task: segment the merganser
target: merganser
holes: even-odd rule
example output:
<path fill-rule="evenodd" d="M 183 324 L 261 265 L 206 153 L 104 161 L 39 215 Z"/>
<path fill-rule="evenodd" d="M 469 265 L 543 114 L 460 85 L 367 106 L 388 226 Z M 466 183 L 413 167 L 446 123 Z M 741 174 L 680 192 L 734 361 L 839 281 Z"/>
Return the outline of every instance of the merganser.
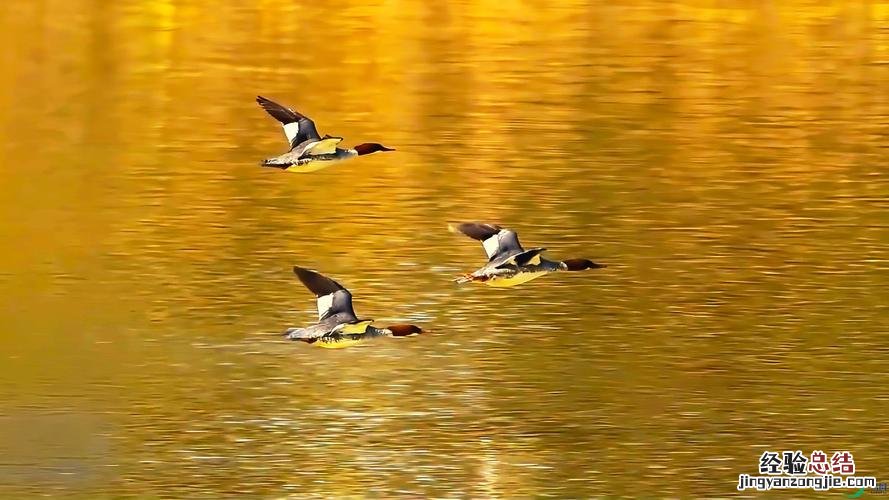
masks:
<path fill-rule="evenodd" d="M 335 281 L 316 272 L 294 265 L 293 270 L 304 286 L 316 295 L 319 320 L 316 324 L 303 328 L 288 328 L 283 335 L 290 340 L 297 340 L 325 348 L 340 348 L 352 346 L 370 338 L 379 337 L 405 337 L 422 333 L 422 328 L 409 324 L 395 324 L 382 329 L 371 326 L 373 319 L 358 319 L 352 307 L 352 296 L 350 292 Z"/>
<path fill-rule="evenodd" d="M 351 149 L 345 149 L 336 147 L 344 138 L 326 135 L 322 138 L 317 131 L 314 122 L 307 117 L 289 108 L 283 106 L 261 96 L 257 96 L 256 100 L 272 117 L 281 122 L 287 139 L 291 148 L 289 152 L 276 157 L 263 160 L 261 165 L 282 169 L 289 172 L 309 172 L 316 171 L 331 165 L 331 161 L 340 160 L 373 153 L 379 151 L 394 151 L 394 149 L 386 147 L 378 143 L 366 143 L 360 144 Z"/>
<path fill-rule="evenodd" d="M 571 259 L 559 262 L 549 261 L 540 256 L 547 248 L 536 248 L 525 250 L 520 244 L 516 232 L 493 224 L 477 223 L 463 223 L 449 226 L 451 232 L 459 232 L 474 239 L 481 241 L 489 260 L 485 266 L 472 273 L 456 278 L 456 283 L 477 282 L 496 287 L 509 287 L 530 281 L 551 272 L 560 271 L 577 271 L 607 267 L 604 265 L 595 263 L 587 259 Z"/>

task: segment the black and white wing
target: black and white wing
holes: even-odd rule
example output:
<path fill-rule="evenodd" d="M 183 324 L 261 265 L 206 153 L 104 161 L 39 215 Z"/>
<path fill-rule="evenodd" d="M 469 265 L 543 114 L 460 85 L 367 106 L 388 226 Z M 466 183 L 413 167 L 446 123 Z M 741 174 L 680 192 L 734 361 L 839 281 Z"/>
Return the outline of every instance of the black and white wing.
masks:
<path fill-rule="evenodd" d="M 316 294 L 319 322 L 336 315 L 340 323 L 357 321 L 352 304 L 352 297 L 351 293 L 335 281 L 318 273 L 295 265 L 293 271 L 307 289 Z"/>
<path fill-rule="evenodd" d="M 316 129 L 314 122 L 307 117 L 301 114 L 261 96 L 257 96 L 256 101 L 264 109 L 274 118 L 282 124 L 286 136 L 292 149 L 293 148 L 307 141 L 319 141 L 321 138 Z"/>
<path fill-rule="evenodd" d="M 481 241 L 490 262 L 505 260 L 524 251 L 515 232 L 492 224 L 478 223 L 462 223 L 450 226 L 451 231 L 457 231 L 471 238 Z"/>

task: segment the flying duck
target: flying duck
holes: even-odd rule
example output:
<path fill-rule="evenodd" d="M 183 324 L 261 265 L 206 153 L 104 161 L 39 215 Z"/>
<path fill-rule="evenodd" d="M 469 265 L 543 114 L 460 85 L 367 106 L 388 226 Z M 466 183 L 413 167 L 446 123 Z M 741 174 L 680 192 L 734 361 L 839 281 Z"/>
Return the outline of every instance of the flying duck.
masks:
<path fill-rule="evenodd" d="M 291 109 L 274 102 L 261 96 L 257 96 L 256 102 L 274 118 L 281 123 L 290 146 L 290 151 L 279 156 L 263 160 L 261 165 L 270 167 L 279 168 L 289 172 L 312 172 L 331 166 L 330 162 L 373 153 L 379 151 L 394 151 L 394 149 L 386 147 L 378 143 L 366 143 L 360 144 L 351 149 L 345 149 L 336 147 L 344 138 L 327 135 L 321 137 L 318 132 L 313 121 L 307 117 Z"/>
<path fill-rule="evenodd" d="M 317 296 L 318 323 L 302 328 L 288 328 L 283 335 L 290 340 L 297 340 L 325 348 L 340 348 L 352 346 L 370 338 L 379 337 L 405 337 L 422 333 L 422 329 L 414 325 L 408 324 L 391 325 L 386 328 L 377 328 L 371 325 L 374 319 L 359 319 L 353 310 L 351 293 L 337 282 L 316 272 L 295 265 L 293 271 L 305 287 Z"/>
<path fill-rule="evenodd" d="M 559 262 L 546 260 L 540 255 L 547 249 L 543 248 L 522 249 L 516 232 L 491 224 L 477 223 L 450 224 L 449 229 L 453 232 L 459 232 L 474 239 L 481 241 L 489 261 L 484 267 L 456 279 L 456 283 L 477 282 L 496 287 L 510 287 L 533 280 L 550 272 L 561 271 L 577 271 L 607 267 L 604 265 L 595 263 L 587 259 L 571 259 Z"/>

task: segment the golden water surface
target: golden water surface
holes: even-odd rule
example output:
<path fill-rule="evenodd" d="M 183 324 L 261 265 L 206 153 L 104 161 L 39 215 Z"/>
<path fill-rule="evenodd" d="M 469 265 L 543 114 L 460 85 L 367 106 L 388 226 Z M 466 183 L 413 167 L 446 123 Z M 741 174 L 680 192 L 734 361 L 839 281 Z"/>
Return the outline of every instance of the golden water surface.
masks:
<path fill-rule="evenodd" d="M 889 4 L 876 2 L 605 1 L 464 0 L 192 1 L 6 0 L 0 17 L 0 497 L 49 495 L 217 498 L 222 496 L 649 497 L 733 496 L 739 473 L 758 474 L 758 458 L 765 450 L 850 450 L 860 474 L 889 480 L 889 219 Z M 413 321 L 429 331 L 411 339 L 385 339 L 350 349 L 326 350 L 281 340 L 280 331 L 315 320 L 314 299 L 289 272 L 294 263 L 319 270 L 352 288 L 359 314 L 386 323 Z M 510 290 L 455 285 L 451 279 L 485 262 L 480 244 L 447 231 L 448 221 L 489 220 L 516 229 L 527 246 L 546 246 L 553 258 L 587 257 L 610 266 L 601 270 L 551 275 Z M 378 141 L 399 151 L 359 158 L 313 174 L 295 175 L 258 167 L 259 160 L 287 150 L 280 127 L 254 103 L 260 93 L 314 117 L 320 132 L 344 136 L 346 145 Z"/>

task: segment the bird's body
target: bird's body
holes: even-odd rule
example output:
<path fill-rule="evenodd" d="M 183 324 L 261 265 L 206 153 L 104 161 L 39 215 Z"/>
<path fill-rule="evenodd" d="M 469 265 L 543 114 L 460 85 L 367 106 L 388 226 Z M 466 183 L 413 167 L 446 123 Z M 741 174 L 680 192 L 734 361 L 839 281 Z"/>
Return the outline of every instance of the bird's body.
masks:
<path fill-rule="evenodd" d="M 358 156 L 358 153 L 353 149 L 335 148 L 335 152 L 320 154 L 306 154 L 298 149 L 286 153 L 277 157 L 270 158 L 263 161 L 263 166 L 276 167 L 288 172 L 305 173 L 318 171 L 333 165 L 335 161 L 339 161 Z"/>
<path fill-rule="evenodd" d="M 415 325 L 392 325 L 386 328 L 378 328 L 371 325 L 372 319 L 358 319 L 352 306 L 352 296 L 350 292 L 333 280 L 313 271 L 296 266 L 292 269 L 302 283 L 317 296 L 318 323 L 306 327 L 288 328 L 283 335 L 290 340 L 297 340 L 321 347 L 332 348 L 349 347 L 371 338 L 392 336 L 401 337 L 415 335 L 423 331 Z"/>
<path fill-rule="evenodd" d="M 395 150 L 376 143 L 368 143 L 360 144 L 352 148 L 341 148 L 337 146 L 344 138 L 327 135 L 321 137 L 317 130 L 313 121 L 306 116 L 263 97 L 259 95 L 256 100 L 270 115 L 281 123 L 290 146 L 290 150 L 282 155 L 264 160 L 261 164 L 270 167 L 279 168 L 288 172 L 311 172 L 323 169 L 338 161 L 369 154 L 379 151 L 391 151 Z"/>
<path fill-rule="evenodd" d="M 457 283 L 475 282 L 494 287 L 510 287 L 525 283 L 552 272 L 569 270 L 574 271 L 606 267 L 585 259 L 572 259 L 560 262 L 543 259 L 542 254 L 547 248 L 535 248 L 526 250 L 520 245 L 516 232 L 491 224 L 475 223 L 464 223 L 451 226 L 451 230 L 481 241 L 489 260 L 486 265 L 471 273 L 456 279 Z"/>
<path fill-rule="evenodd" d="M 492 269 L 480 270 L 473 273 L 468 277 L 462 277 L 457 280 L 462 283 L 472 281 L 481 282 L 493 287 L 511 287 L 531 281 L 553 271 L 545 270 L 541 270 L 536 267 L 530 266 L 512 268 L 510 269 Z"/>
<path fill-rule="evenodd" d="M 386 329 L 377 328 L 367 324 L 352 324 L 346 329 L 332 332 L 313 339 L 306 340 L 306 342 L 318 347 L 335 349 L 349 347 L 356 345 L 372 338 L 393 336 L 392 332 Z"/>

